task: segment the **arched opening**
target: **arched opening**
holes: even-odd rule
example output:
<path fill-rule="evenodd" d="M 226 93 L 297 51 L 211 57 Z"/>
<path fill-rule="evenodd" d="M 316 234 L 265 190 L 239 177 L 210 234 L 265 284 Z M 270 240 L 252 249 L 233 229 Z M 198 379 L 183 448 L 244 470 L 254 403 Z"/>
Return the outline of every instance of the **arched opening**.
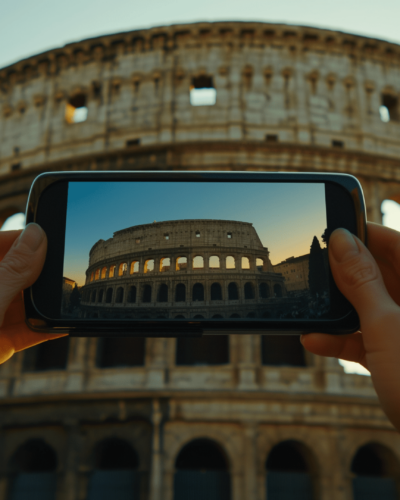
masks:
<path fill-rule="evenodd" d="M 211 284 L 211 301 L 222 300 L 222 289 L 220 284 L 216 282 Z"/>
<path fill-rule="evenodd" d="M 45 342 L 38 344 L 24 351 L 23 366 L 23 371 L 28 372 L 33 372 L 55 370 L 65 370 L 67 366 L 69 347 L 69 336 L 65 336 L 57 339 L 45 341 Z"/>
<path fill-rule="evenodd" d="M 98 280 L 100 277 L 100 269 L 97 269 L 95 272 L 95 280 Z"/>
<path fill-rule="evenodd" d="M 95 454 L 94 458 L 95 466 L 90 478 L 88 488 L 87 500 L 99 500 L 112 498 L 114 500 L 126 500 L 139 498 L 140 494 L 140 485 L 139 460 L 136 452 L 126 440 L 112 438 L 103 441 L 95 447 Z"/>
<path fill-rule="evenodd" d="M 118 303 L 122 303 L 123 301 L 124 295 L 124 291 L 123 287 L 118 287 L 116 293 L 116 298 L 115 302 Z"/>
<path fill-rule="evenodd" d="M 161 284 L 159 287 L 157 299 L 158 302 L 168 302 L 168 285 L 166 284 Z"/>
<path fill-rule="evenodd" d="M 137 294 L 136 286 L 132 285 L 129 289 L 127 301 L 129 303 L 135 303 L 136 301 L 136 292 Z"/>
<path fill-rule="evenodd" d="M 94 273 L 92 272 L 90 276 L 90 281 L 93 281 L 94 279 Z"/>
<path fill-rule="evenodd" d="M 400 194 L 396 199 L 396 201 L 389 199 L 383 201 L 381 205 L 382 219 L 382 224 L 395 230 L 400 231 Z"/>
<path fill-rule="evenodd" d="M 279 298 L 283 296 L 282 292 L 282 288 L 280 284 L 275 284 L 274 287 L 274 295 Z"/>
<path fill-rule="evenodd" d="M 9 209 L 2 212 L 0 216 L 0 225 L 1 231 L 17 230 L 25 228 L 25 218 L 26 220 L 25 214 L 21 212 L 19 213 L 13 213 L 13 209 Z"/>
<path fill-rule="evenodd" d="M 109 275 L 110 278 L 114 277 L 115 273 L 116 266 L 115 265 L 111 265 L 113 266 L 110 266 Z"/>
<path fill-rule="evenodd" d="M 118 272 L 118 276 L 124 276 L 122 275 L 126 274 L 128 268 L 128 264 L 126 262 L 119 264 Z"/>
<path fill-rule="evenodd" d="M 154 259 L 149 259 L 145 261 L 144 268 L 144 273 L 153 272 L 154 270 Z"/>
<path fill-rule="evenodd" d="M 139 261 L 132 261 L 130 265 L 130 274 L 134 274 L 139 272 Z"/>
<path fill-rule="evenodd" d="M 209 258 L 209 269 L 219 269 L 220 267 L 220 260 L 219 256 L 214 255 Z"/>
<path fill-rule="evenodd" d="M 13 478 L 10 485 L 10 500 L 40 499 L 41 500 L 55 500 L 56 496 L 56 480 L 57 458 L 56 454 L 52 448 L 41 439 L 31 439 L 20 446 L 10 461 L 10 467 L 13 473 Z"/>
<path fill-rule="evenodd" d="M 244 269 L 250 269 L 250 262 L 248 257 L 242 257 L 241 262 L 241 268 Z"/>
<path fill-rule="evenodd" d="M 226 269 L 235 269 L 235 258 L 232 256 L 227 256 L 226 259 Z"/>
<path fill-rule="evenodd" d="M 359 448 L 353 459 L 351 466 L 351 471 L 355 476 L 353 479 L 353 496 L 354 500 L 364 500 L 368 498 L 375 498 L 385 500 L 397 500 L 399 497 L 396 483 L 399 477 L 399 464 L 393 453 L 385 447 L 376 443 L 370 443 Z"/>
<path fill-rule="evenodd" d="M 112 288 L 108 288 L 106 294 L 106 303 L 111 303 L 112 301 L 113 290 Z"/>
<path fill-rule="evenodd" d="M 98 299 L 98 303 L 102 303 L 103 301 L 104 291 L 102 288 L 99 292 Z"/>
<path fill-rule="evenodd" d="M 176 260 L 176 271 L 186 270 L 187 268 L 187 257 L 178 257 Z"/>
<path fill-rule="evenodd" d="M 231 498 L 230 489 L 230 476 L 227 461 L 219 445 L 213 441 L 208 439 L 196 439 L 186 445 L 180 452 L 175 462 L 174 491 L 174 500 L 202 500 L 206 499 L 211 500 L 228 500 Z"/>
<path fill-rule="evenodd" d="M 201 234 L 199 230 L 198 229 L 195 233 L 195 237 L 198 238 L 200 238 Z"/>
<path fill-rule="evenodd" d="M 245 300 L 250 300 L 255 298 L 254 290 L 254 286 L 253 283 L 249 282 L 246 282 L 244 286 L 244 296 Z"/>
<path fill-rule="evenodd" d="M 151 303 L 152 289 L 151 285 L 147 284 L 145 284 L 144 286 L 143 284 L 142 295 L 142 302 L 145 303 Z"/>
<path fill-rule="evenodd" d="M 177 348 L 176 353 L 176 364 L 182 366 L 198 366 L 221 365 L 229 363 L 229 335 L 209 335 L 211 336 L 195 337 L 179 337 L 176 344 Z M 202 317 L 198 319 L 204 318 L 200 315 L 196 315 Z"/>
<path fill-rule="evenodd" d="M 193 269 L 200 269 L 204 268 L 204 258 L 201 256 L 195 256 L 193 259 Z"/>
<path fill-rule="evenodd" d="M 65 113 L 65 119 L 67 123 L 71 124 L 78 123 L 86 121 L 88 114 L 87 102 L 86 95 L 80 92 L 71 97 L 66 104 Z"/>
<path fill-rule="evenodd" d="M 306 448 L 300 443 L 293 440 L 289 440 L 280 443 L 273 448 L 268 456 L 266 463 L 267 474 L 266 477 L 266 489 L 267 493 L 266 498 L 269 500 L 289 500 L 293 499 L 310 500 L 314 499 L 314 490 L 312 482 L 310 462 Z"/>
<path fill-rule="evenodd" d="M 269 297 L 269 289 L 268 284 L 263 282 L 264 283 L 260 283 L 259 288 L 259 297 L 265 299 Z"/>
<path fill-rule="evenodd" d="M 105 279 L 106 278 L 107 268 L 108 267 L 103 267 L 101 271 L 101 279 Z"/>
<path fill-rule="evenodd" d="M 258 271 L 262 271 L 264 266 L 264 260 L 261 258 L 256 258 L 256 267 Z"/>
<path fill-rule="evenodd" d="M 161 258 L 160 261 L 160 272 L 165 272 L 169 271 L 171 266 L 171 262 L 170 258 Z"/>
<path fill-rule="evenodd" d="M 186 288 L 185 284 L 181 283 L 180 283 L 176 285 L 175 294 L 175 302 L 185 302 L 186 300 Z"/>
<path fill-rule="evenodd" d="M 105 337 L 99 339 L 97 345 L 97 366 L 100 368 L 115 368 L 139 366 L 143 366 L 145 359 L 145 338 L 141 337 Z"/>
<path fill-rule="evenodd" d="M 235 282 L 231 282 L 228 286 L 228 300 L 237 300 L 239 299 L 238 288 L 236 283 Z"/>
<path fill-rule="evenodd" d="M 203 284 L 199 283 L 196 283 L 193 287 L 192 301 L 204 301 L 204 288 Z"/>
<path fill-rule="evenodd" d="M 262 365 L 279 366 L 292 366 L 305 367 L 306 365 L 305 354 L 304 349 L 300 342 L 298 335 L 263 335 L 261 345 Z"/>
<path fill-rule="evenodd" d="M 96 301 L 96 290 L 93 290 L 91 296 L 91 303 L 95 303 Z"/>

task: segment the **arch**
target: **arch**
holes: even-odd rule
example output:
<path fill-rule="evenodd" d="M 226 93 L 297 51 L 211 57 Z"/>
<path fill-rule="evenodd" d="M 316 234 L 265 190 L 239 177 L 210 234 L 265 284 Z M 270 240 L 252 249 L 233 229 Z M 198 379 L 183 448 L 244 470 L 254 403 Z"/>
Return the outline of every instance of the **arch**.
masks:
<path fill-rule="evenodd" d="M 230 477 L 226 455 L 219 445 L 213 440 L 205 438 L 200 438 L 192 441 L 185 445 L 178 455 L 175 464 L 176 471 L 174 477 L 174 500 L 201 499 L 207 498 L 211 500 L 215 499 L 222 500 L 229 500 L 231 497 L 231 492 Z"/>
<path fill-rule="evenodd" d="M 166 284 L 161 284 L 158 289 L 157 302 L 168 302 L 168 285 Z"/>
<path fill-rule="evenodd" d="M 138 366 L 144 366 L 145 358 L 145 337 L 103 337 L 98 340 L 97 345 L 97 350 L 96 363 L 99 368 L 114 368 Z"/>
<path fill-rule="evenodd" d="M 228 300 L 238 300 L 239 298 L 238 287 L 236 283 L 235 282 L 231 282 L 228 286 Z"/>
<path fill-rule="evenodd" d="M 254 286 L 253 283 L 249 282 L 246 282 L 244 286 L 244 296 L 245 300 L 250 300 L 255 298 L 254 290 Z"/>
<path fill-rule="evenodd" d="M 115 276 L 115 273 L 116 265 L 112 265 L 111 267 L 110 265 L 109 276 L 110 278 Z"/>
<path fill-rule="evenodd" d="M 130 498 L 139 498 L 140 492 L 140 475 L 138 471 L 139 465 L 139 461 L 137 453 L 127 441 L 116 438 L 110 438 L 98 443 L 95 447 L 94 459 L 95 467 L 90 478 L 88 488 L 87 500 L 96 500 L 108 498 L 112 498 L 116 500 L 124 500 Z"/>
<path fill-rule="evenodd" d="M 226 269 L 235 269 L 235 258 L 232 256 L 227 256 L 226 259 Z"/>
<path fill-rule="evenodd" d="M 105 279 L 106 277 L 107 271 L 107 267 L 103 267 L 101 271 L 101 279 Z"/>
<path fill-rule="evenodd" d="M 99 292 L 98 299 L 98 303 L 102 303 L 103 301 L 104 293 L 104 289 L 101 289 Z"/>
<path fill-rule="evenodd" d="M 193 337 L 178 337 L 176 344 L 176 364 L 179 366 L 200 366 L 223 365 L 229 363 L 229 335 L 211 335 L 197 338 Z M 196 315 L 194 318 L 203 319 L 202 315 Z"/>
<path fill-rule="evenodd" d="M 94 274 L 95 273 L 91 272 L 90 279 L 91 283 L 94 279 Z"/>
<path fill-rule="evenodd" d="M 192 298 L 193 301 L 204 301 L 204 288 L 203 284 L 199 283 L 195 283 L 193 287 Z"/>
<path fill-rule="evenodd" d="M 91 303 L 95 303 L 96 301 L 96 290 L 93 290 L 91 294 Z"/>
<path fill-rule="evenodd" d="M 280 284 L 275 284 L 274 287 L 274 293 L 275 297 L 279 297 L 278 298 L 283 296 L 282 292 L 282 288 Z"/>
<path fill-rule="evenodd" d="M 146 259 L 144 265 L 144 273 L 154 272 L 155 263 L 154 265 L 154 259 Z"/>
<path fill-rule="evenodd" d="M 176 260 L 176 271 L 186 270 L 187 268 L 187 257 L 178 257 Z"/>
<path fill-rule="evenodd" d="M 28 497 L 46 500 L 55 500 L 56 492 L 56 481 L 57 455 L 51 446 L 41 439 L 30 439 L 17 449 L 10 462 L 10 467 L 14 474 L 14 479 L 11 484 L 10 495 L 11 500 L 21 500 Z"/>
<path fill-rule="evenodd" d="M 164 257 L 160 259 L 160 272 L 166 272 L 170 270 L 171 266 L 171 259 L 168 257 Z"/>
<path fill-rule="evenodd" d="M 268 500 L 298 498 L 304 500 L 311 500 L 315 498 L 314 493 L 314 487 L 311 474 L 313 471 L 311 455 L 308 449 L 300 442 L 293 440 L 288 440 L 280 443 L 274 446 L 267 457 L 266 464 L 267 475 L 266 476 L 266 488 Z"/>
<path fill-rule="evenodd" d="M 209 259 L 209 268 L 212 269 L 219 269 L 220 267 L 220 260 L 219 256 L 215 255 L 211 255 Z"/>
<path fill-rule="evenodd" d="M 248 257 L 242 257 L 241 262 L 241 269 L 250 269 L 250 262 Z"/>
<path fill-rule="evenodd" d="M 366 498 L 377 498 L 387 500 L 398 500 L 397 485 L 399 474 L 399 463 L 393 452 L 383 445 L 376 443 L 368 443 L 359 448 L 353 458 L 351 465 L 351 471 L 355 476 L 352 482 L 354 500 L 363 500 Z"/>
<path fill-rule="evenodd" d="M 202 237 L 201 236 L 201 234 L 199 230 L 198 229 L 195 233 L 195 237 L 198 238 Z"/>
<path fill-rule="evenodd" d="M 264 282 L 259 284 L 259 297 L 263 299 L 265 299 L 269 297 L 269 288 L 267 283 Z"/>
<path fill-rule="evenodd" d="M 130 303 L 135 303 L 136 301 L 136 297 L 137 291 L 136 286 L 132 285 L 133 286 L 130 286 L 128 293 L 127 302 Z"/>
<path fill-rule="evenodd" d="M 262 365 L 278 366 L 293 366 L 304 367 L 306 366 L 306 362 L 304 349 L 297 335 L 262 335 L 261 340 L 261 349 Z"/>
<path fill-rule="evenodd" d="M 134 274 L 139 272 L 139 261 L 132 261 L 130 265 L 130 274 Z"/>
<path fill-rule="evenodd" d="M 198 255 L 193 258 L 193 266 L 192 264 L 193 269 L 200 269 L 204 268 L 204 258 L 201 256 Z"/>
<path fill-rule="evenodd" d="M 97 269 L 95 272 L 95 278 L 93 279 L 98 280 L 100 277 L 100 269 Z"/>
<path fill-rule="evenodd" d="M 214 283 L 212 283 L 210 293 L 211 291 L 211 295 L 210 297 L 211 301 L 220 300 L 222 300 L 222 289 L 220 283 L 216 282 Z"/>
<path fill-rule="evenodd" d="M 142 302 L 145 303 L 149 303 L 151 302 L 152 294 L 152 288 L 150 284 L 144 284 L 142 290 Z"/>
<path fill-rule="evenodd" d="M 110 303 L 112 302 L 113 290 L 111 287 L 107 289 L 106 296 L 106 303 Z"/>
<path fill-rule="evenodd" d="M 175 302 L 185 302 L 186 300 L 186 288 L 185 284 L 181 283 L 179 283 L 176 285 L 175 294 Z"/>
<path fill-rule="evenodd" d="M 264 267 L 264 259 L 260 258 L 256 258 L 256 268 L 260 271 L 262 271 Z"/>
<path fill-rule="evenodd" d="M 118 303 L 122 303 L 124 298 L 124 291 L 123 287 L 118 287 L 116 293 L 116 297 L 115 302 Z"/>

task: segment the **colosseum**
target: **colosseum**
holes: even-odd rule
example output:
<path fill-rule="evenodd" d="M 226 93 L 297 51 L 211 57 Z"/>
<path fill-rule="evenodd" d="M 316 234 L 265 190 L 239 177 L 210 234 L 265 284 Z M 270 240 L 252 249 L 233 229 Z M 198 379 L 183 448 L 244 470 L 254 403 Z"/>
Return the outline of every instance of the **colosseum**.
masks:
<path fill-rule="evenodd" d="M 282 275 L 275 272 L 269 258 L 268 249 L 263 247 L 261 241 L 251 223 L 213 220 L 179 220 L 181 221 L 160 222 L 132 227 L 116 232 L 111 240 L 96 242 L 90 251 L 89 266 L 86 272 L 86 284 L 82 289 L 81 307 L 85 317 L 100 318 L 113 317 L 150 318 L 157 319 L 274 317 L 287 308 L 288 300 L 295 305 L 295 301 L 288 299 Z"/>
<path fill-rule="evenodd" d="M 40 499 L 74 500 L 129 499 L 151 500 L 222 499 L 240 500 L 307 499 L 323 500 L 398 499 L 400 480 L 400 438 L 380 408 L 370 377 L 346 373 L 337 360 L 305 354 L 297 338 L 253 335 L 218 335 L 199 338 L 65 338 L 43 344 L 18 354 L 0 367 L 0 499 L 27 499 L 26 491 Z M 66 170 L 211 170 L 345 172 L 357 176 L 364 189 L 369 220 L 381 222 L 381 202 L 390 199 L 400 202 L 400 47 L 392 43 L 351 34 L 308 27 L 246 22 L 218 22 L 168 26 L 109 35 L 81 41 L 24 59 L 0 70 L 0 221 L 25 210 L 29 186 L 38 172 Z"/>

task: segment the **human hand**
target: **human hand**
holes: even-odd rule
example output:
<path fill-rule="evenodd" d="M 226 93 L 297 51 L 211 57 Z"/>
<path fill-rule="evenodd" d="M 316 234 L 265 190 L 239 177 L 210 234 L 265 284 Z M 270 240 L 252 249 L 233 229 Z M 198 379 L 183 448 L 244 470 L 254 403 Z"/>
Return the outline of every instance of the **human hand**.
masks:
<path fill-rule="evenodd" d="M 316 333 L 301 336 L 301 341 L 304 347 L 311 352 L 319 355 L 339 358 L 359 363 L 370 371 L 374 386 L 385 413 L 398 430 L 400 429 L 400 232 L 376 224 L 368 223 L 368 250 L 362 242 L 346 230 L 340 229 L 333 232 L 329 242 L 329 259 L 334 279 L 339 289 L 355 308 L 360 318 L 361 330 L 353 335 L 337 336 Z"/>
<path fill-rule="evenodd" d="M 60 337 L 65 335 L 46 334 L 34 332 L 27 327 L 24 320 L 24 308 L 22 290 L 33 284 L 39 276 L 45 261 L 47 246 L 47 239 L 43 230 L 36 224 L 29 224 L 24 231 L 8 231 L 0 232 L 0 363 L 6 362 L 14 353 L 48 340 Z"/>

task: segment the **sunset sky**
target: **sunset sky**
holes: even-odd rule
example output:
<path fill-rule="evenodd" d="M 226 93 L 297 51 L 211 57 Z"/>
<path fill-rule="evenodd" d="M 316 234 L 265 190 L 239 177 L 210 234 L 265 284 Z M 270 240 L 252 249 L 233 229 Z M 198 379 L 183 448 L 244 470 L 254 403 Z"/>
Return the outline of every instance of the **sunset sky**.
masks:
<path fill-rule="evenodd" d="M 114 232 L 136 225 L 173 220 L 188 219 L 215 219 L 251 222 L 256 230 L 264 246 L 268 247 L 272 264 L 276 264 L 289 257 L 307 254 L 314 236 L 318 237 L 322 246 L 321 236 L 326 227 L 325 193 L 323 184 L 300 184 L 288 183 L 282 184 L 248 183 L 163 183 L 159 182 L 123 183 L 90 182 L 92 183 L 69 183 L 64 272 L 64 276 L 74 280 L 80 285 L 84 285 L 85 273 L 88 266 L 89 252 L 94 243 L 100 239 L 106 240 L 112 237 Z"/>

